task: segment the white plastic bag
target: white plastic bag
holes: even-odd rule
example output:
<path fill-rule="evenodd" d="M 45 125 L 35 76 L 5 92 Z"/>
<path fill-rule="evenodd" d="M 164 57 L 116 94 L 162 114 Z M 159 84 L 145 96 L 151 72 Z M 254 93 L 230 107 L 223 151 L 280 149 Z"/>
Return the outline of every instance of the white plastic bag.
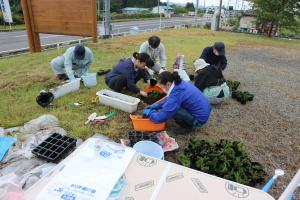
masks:
<path fill-rule="evenodd" d="M 47 114 L 39 117 L 24 124 L 24 132 L 28 134 L 34 134 L 38 132 L 40 130 L 47 129 L 53 127 L 57 127 L 59 126 L 59 122 L 57 118 L 55 116 L 48 114 Z"/>

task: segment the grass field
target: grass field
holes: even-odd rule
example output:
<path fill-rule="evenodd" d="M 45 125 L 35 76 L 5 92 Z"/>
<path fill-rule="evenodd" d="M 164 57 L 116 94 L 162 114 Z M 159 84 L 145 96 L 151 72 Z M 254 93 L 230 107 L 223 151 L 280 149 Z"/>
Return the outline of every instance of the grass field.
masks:
<path fill-rule="evenodd" d="M 272 81 L 287 81 L 281 84 L 289 84 L 289 76 L 298 83 L 292 87 L 299 92 L 299 62 L 300 42 L 268 38 L 259 36 L 220 32 L 212 32 L 201 29 L 170 29 L 159 32 L 143 34 L 136 36 L 129 36 L 100 41 L 98 44 L 86 43 L 94 53 L 95 61 L 91 68 L 90 72 L 96 72 L 101 69 L 109 69 L 121 58 L 131 56 L 134 51 L 138 51 L 140 44 L 153 34 L 160 36 L 165 46 L 168 60 L 168 68 L 172 69 L 172 64 L 177 53 L 181 53 L 185 55 L 188 71 L 192 73 L 192 61 L 198 58 L 204 47 L 212 45 L 216 40 L 225 42 L 228 55 L 229 66 L 225 73 L 226 78 L 242 81 L 242 89 L 246 89 L 255 94 L 257 93 L 253 103 L 242 106 L 232 100 L 221 106 L 214 107 L 211 118 L 208 124 L 191 135 L 183 135 L 177 136 L 169 132 L 179 143 L 183 147 L 188 137 L 193 136 L 208 138 L 215 140 L 222 138 L 241 140 L 249 150 L 253 159 L 264 163 L 270 176 L 276 167 L 286 168 L 289 173 L 283 183 L 272 191 L 275 196 L 279 194 L 295 172 L 299 160 L 278 158 L 276 152 L 264 142 L 275 136 L 281 137 L 279 130 L 293 126 L 291 132 L 298 129 L 300 124 L 290 120 L 299 113 L 299 94 L 285 94 L 291 96 L 277 96 L 273 98 L 282 98 L 283 103 L 291 104 L 290 109 L 295 112 L 292 116 L 282 116 L 288 123 L 283 125 L 279 122 L 281 118 L 281 109 L 273 111 L 271 106 L 265 102 L 260 104 L 260 99 L 268 98 L 273 91 L 281 91 L 281 88 L 272 88 Z M 115 140 L 125 137 L 128 130 L 133 128 L 128 114 L 118 111 L 116 116 L 109 120 L 107 124 L 99 125 L 83 125 L 90 113 L 97 112 L 100 116 L 115 110 L 101 105 L 95 105 L 90 102 L 98 91 L 106 87 L 103 76 L 98 78 L 98 85 L 90 90 L 82 85 L 80 90 L 55 100 L 54 107 L 45 109 L 40 107 L 34 99 L 42 89 L 48 88 L 57 83 L 57 81 L 52 73 L 49 63 L 51 59 L 63 53 L 66 49 L 60 49 L 10 58 L 0 59 L 0 127 L 6 128 L 20 125 L 45 113 L 53 114 L 59 119 L 61 126 L 71 135 L 85 139 L 96 133 L 101 133 Z M 289 154 L 300 152 L 296 142 L 299 138 L 299 130 L 294 139 L 292 133 L 290 134 L 291 138 L 286 138 L 277 145 L 279 151 L 286 145 L 290 145 L 291 151 L 282 150 L 281 152 Z M 278 77 L 271 77 L 269 81 L 266 76 L 268 71 L 277 75 L 288 73 L 286 79 Z M 279 127 L 277 132 L 267 126 L 274 119 L 279 120 L 277 126 Z M 70 102 L 79 102 L 85 102 L 82 107 L 70 107 L 66 105 Z M 281 62 L 286 69 L 272 67 Z M 168 132 L 175 126 L 171 121 L 168 125 Z M 265 85 L 270 86 L 270 91 L 265 93 Z M 289 69 L 290 65 L 297 65 L 298 69 Z M 145 88 L 148 86 L 140 82 L 140 86 Z M 270 62 L 265 64 L 265 55 Z M 265 52 L 272 52 L 271 56 Z M 258 113 L 265 113 L 260 117 Z M 263 134 L 263 139 L 258 138 Z M 277 157 L 272 160 L 273 155 Z M 291 59 L 285 62 L 287 58 Z"/>

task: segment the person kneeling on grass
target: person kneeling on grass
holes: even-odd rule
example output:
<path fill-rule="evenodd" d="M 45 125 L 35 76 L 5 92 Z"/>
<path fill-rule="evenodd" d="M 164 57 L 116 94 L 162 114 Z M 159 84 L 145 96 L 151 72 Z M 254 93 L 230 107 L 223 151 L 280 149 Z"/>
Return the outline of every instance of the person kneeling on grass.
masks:
<path fill-rule="evenodd" d="M 211 104 L 218 104 L 228 99 L 229 95 L 229 88 L 223 75 L 222 70 L 214 65 L 209 65 L 211 64 L 206 63 L 204 59 L 197 59 L 194 63 L 195 71 L 197 75 L 196 74 L 195 81 L 195 85 L 208 99 Z"/>
<path fill-rule="evenodd" d="M 117 65 L 106 75 L 105 80 L 106 84 L 113 90 L 117 92 L 121 92 L 124 88 L 130 89 L 129 90 L 134 93 L 138 93 L 143 96 L 147 96 L 147 93 L 139 89 L 136 85 L 136 84 L 141 78 L 145 79 L 143 80 L 149 84 L 150 84 L 150 80 L 149 75 L 145 67 L 147 67 L 146 66 L 150 68 L 154 66 L 154 62 L 151 60 L 150 56 L 146 53 L 140 53 L 134 52 L 132 58 L 125 59 L 121 59 Z"/>
<path fill-rule="evenodd" d="M 181 126 L 181 129 L 176 129 L 175 133 L 185 133 L 193 130 L 193 128 L 204 125 L 207 121 L 209 117 L 211 111 L 211 107 L 209 102 L 205 96 L 192 84 L 182 80 L 177 72 L 170 73 L 172 72 L 165 71 L 160 74 L 158 78 L 158 81 L 161 85 L 163 89 L 167 94 L 167 97 L 160 103 L 156 104 L 146 107 L 143 111 L 143 115 L 149 118 L 153 123 L 159 123 L 166 122 L 168 119 L 173 118 L 177 124 Z"/>
<path fill-rule="evenodd" d="M 93 54 L 91 50 L 87 47 L 85 47 L 81 44 L 68 48 L 66 52 L 61 56 L 59 56 L 55 58 L 51 61 L 51 66 L 54 73 L 57 77 L 58 79 L 63 81 L 68 80 L 72 81 L 73 80 L 74 80 L 76 76 L 78 78 L 86 74 L 93 61 Z"/>

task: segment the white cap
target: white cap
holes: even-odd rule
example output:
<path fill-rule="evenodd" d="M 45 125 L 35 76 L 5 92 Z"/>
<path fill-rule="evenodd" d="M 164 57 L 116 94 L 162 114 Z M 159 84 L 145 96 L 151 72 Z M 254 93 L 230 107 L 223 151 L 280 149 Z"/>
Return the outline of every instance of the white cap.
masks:
<path fill-rule="evenodd" d="M 202 59 L 197 59 L 194 63 L 195 72 L 196 72 L 201 69 L 206 68 L 204 67 L 209 66 L 209 64 L 204 61 L 206 60 Z"/>

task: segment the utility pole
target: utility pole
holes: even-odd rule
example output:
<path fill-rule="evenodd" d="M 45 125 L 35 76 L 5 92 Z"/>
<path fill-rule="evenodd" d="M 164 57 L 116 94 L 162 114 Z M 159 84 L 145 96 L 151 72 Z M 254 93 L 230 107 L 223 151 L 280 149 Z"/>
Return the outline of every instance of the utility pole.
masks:
<path fill-rule="evenodd" d="M 236 0 L 235 7 L 235 15 L 237 12 L 237 1 L 239 0 Z"/>
<path fill-rule="evenodd" d="M 159 30 L 160 29 L 161 31 L 162 23 L 162 18 L 160 10 L 160 0 L 158 0 L 158 12 L 160 16 Z"/>
<path fill-rule="evenodd" d="M 197 26 L 197 22 L 198 10 L 199 4 L 199 0 L 196 0 L 195 13 L 195 26 Z"/>
<path fill-rule="evenodd" d="M 101 4 L 100 0 L 97 0 L 97 11 L 98 19 L 100 19 L 101 13 Z"/>
<path fill-rule="evenodd" d="M 221 15 L 222 7 L 222 0 L 220 0 L 219 10 L 217 24 L 217 30 L 221 29 L 220 28 Z"/>
<path fill-rule="evenodd" d="M 105 34 L 103 35 L 107 36 L 105 37 L 110 36 L 110 17 L 111 19 L 110 12 L 110 0 L 105 0 L 105 19 L 104 24 Z"/>
<path fill-rule="evenodd" d="M 166 17 L 170 18 L 169 5 L 169 0 L 167 0 L 167 14 L 168 16 Z"/>

